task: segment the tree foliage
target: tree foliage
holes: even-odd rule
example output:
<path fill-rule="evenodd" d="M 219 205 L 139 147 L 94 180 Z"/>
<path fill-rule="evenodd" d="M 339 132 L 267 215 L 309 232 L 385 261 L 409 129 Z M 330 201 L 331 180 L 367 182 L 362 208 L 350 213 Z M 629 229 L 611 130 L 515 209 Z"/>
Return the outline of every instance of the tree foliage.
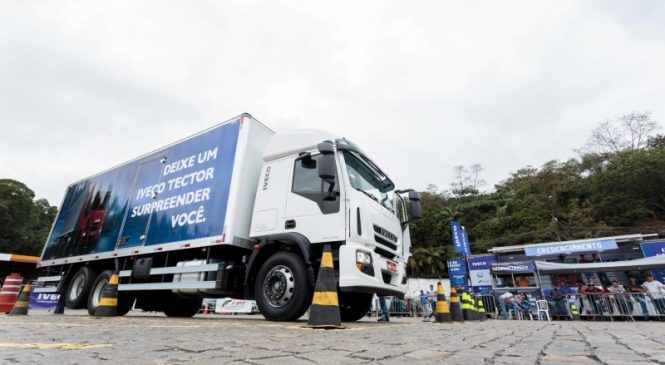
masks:
<path fill-rule="evenodd" d="M 470 170 L 457 166 L 454 171 L 455 181 L 452 194 L 439 193 L 434 185 L 422 193 L 423 218 L 414 223 L 411 231 L 414 258 L 409 267 L 410 273 L 418 275 L 442 275 L 439 269 L 446 260 L 457 255 L 451 248 L 452 240 L 449 226 L 450 220 L 459 220 L 468 230 L 474 254 L 486 253 L 490 247 L 588 238 L 633 233 L 665 233 L 665 136 L 653 134 L 659 128 L 647 113 L 634 112 L 612 122 L 601 123 L 579 157 L 565 161 L 552 160 L 539 167 L 527 166 L 516 171 L 495 186 L 494 191 L 481 193 L 471 188 L 473 179 L 464 177 Z M 595 136 L 610 128 L 612 138 L 602 139 Z M 432 254 L 429 259 L 422 258 L 427 254 Z"/>
<path fill-rule="evenodd" d="M 0 252 L 7 253 L 14 253 L 34 255 L 39 255 L 49 233 L 50 228 L 57 212 L 57 208 L 50 206 L 47 200 L 43 199 L 35 200 L 35 193 L 24 184 L 18 181 L 9 179 L 0 179 Z"/>

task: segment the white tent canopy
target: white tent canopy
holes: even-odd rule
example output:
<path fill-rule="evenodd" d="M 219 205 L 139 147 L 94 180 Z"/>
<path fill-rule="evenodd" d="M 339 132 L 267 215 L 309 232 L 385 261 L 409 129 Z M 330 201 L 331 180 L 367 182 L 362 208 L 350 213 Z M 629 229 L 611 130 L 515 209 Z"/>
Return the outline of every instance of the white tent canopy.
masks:
<path fill-rule="evenodd" d="M 632 271 L 638 271 L 650 269 L 665 268 L 665 255 L 661 255 L 632 260 L 596 263 L 578 263 L 574 264 L 556 263 L 540 261 L 534 261 L 539 272 L 548 274 L 567 273 L 603 272 Z"/>

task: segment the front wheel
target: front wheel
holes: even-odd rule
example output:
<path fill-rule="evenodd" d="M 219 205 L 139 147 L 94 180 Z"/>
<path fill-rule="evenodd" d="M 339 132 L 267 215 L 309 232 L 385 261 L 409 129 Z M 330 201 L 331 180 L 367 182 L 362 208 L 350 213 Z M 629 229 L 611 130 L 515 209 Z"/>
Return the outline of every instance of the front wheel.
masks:
<path fill-rule="evenodd" d="M 345 322 L 351 322 L 359 320 L 368 314 L 373 296 L 372 294 L 355 293 L 345 292 L 339 292 L 339 303 L 341 320 Z"/>
<path fill-rule="evenodd" d="M 285 252 L 278 252 L 265 261 L 258 272 L 255 284 L 255 297 L 259 311 L 263 314 L 266 319 L 273 321 L 293 321 L 299 319 L 307 310 L 312 300 L 312 289 L 308 284 L 305 266 L 302 259 L 293 253 Z"/>

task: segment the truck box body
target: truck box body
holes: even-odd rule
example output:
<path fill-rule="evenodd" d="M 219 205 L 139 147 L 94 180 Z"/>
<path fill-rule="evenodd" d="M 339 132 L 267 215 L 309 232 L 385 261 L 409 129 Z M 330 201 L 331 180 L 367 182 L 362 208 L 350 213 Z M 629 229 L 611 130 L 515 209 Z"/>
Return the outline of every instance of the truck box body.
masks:
<path fill-rule="evenodd" d="M 256 188 L 261 170 L 263 148 L 274 132 L 244 113 L 233 119 L 136 159 L 75 183 L 69 186 L 40 259 L 40 267 L 197 247 L 228 244 L 250 248 L 249 234 L 251 215 Z"/>

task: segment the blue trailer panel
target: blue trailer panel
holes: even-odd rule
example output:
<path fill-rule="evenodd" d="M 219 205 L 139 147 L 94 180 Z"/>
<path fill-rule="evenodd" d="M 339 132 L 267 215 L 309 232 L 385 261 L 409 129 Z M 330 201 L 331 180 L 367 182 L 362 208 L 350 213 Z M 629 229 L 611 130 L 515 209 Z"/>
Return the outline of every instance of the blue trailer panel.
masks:
<path fill-rule="evenodd" d="M 112 251 L 125 248 L 163 244 L 223 235 L 240 129 L 242 122 L 239 118 L 130 162 L 69 186 L 43 253 L 41 261 Z"/>

